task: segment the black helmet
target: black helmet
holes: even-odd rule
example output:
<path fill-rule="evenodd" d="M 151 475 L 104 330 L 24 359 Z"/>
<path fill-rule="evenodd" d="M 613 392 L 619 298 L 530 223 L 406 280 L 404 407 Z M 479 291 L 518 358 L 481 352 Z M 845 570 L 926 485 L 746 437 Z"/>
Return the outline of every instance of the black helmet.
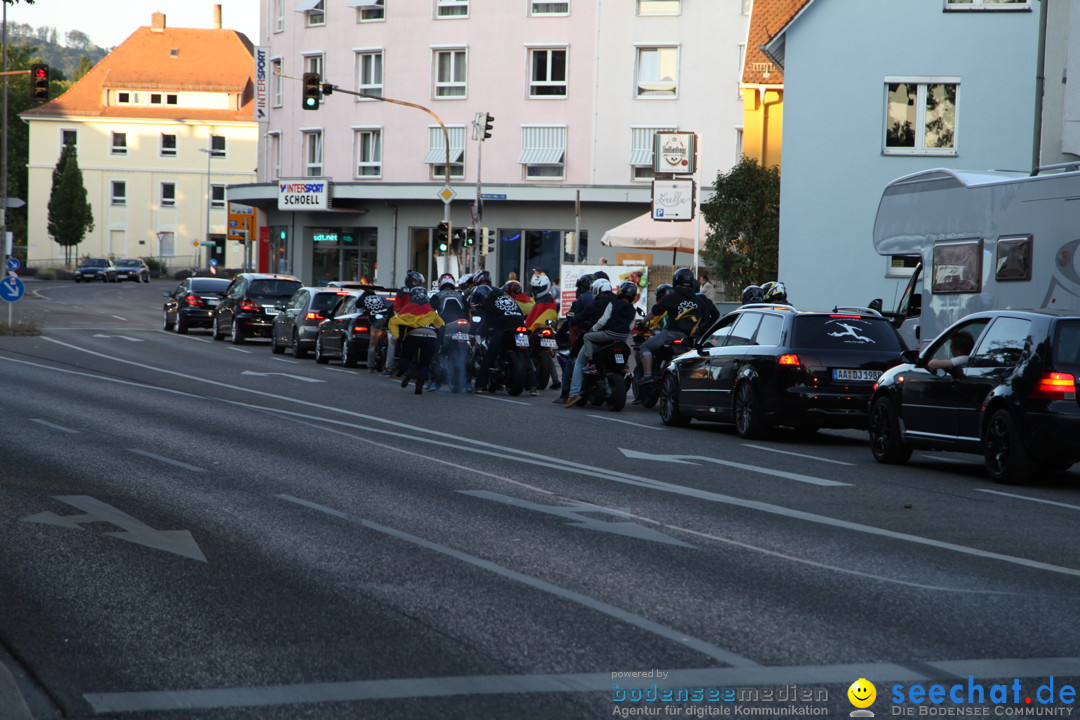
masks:
<path fill-rule="evenodd" d="M 774 303 L 787 303 L 787 297 L 786 286 L 781 282 L 776 282 L 768 283 L 762 288 L 765 302 Z"/>
<path fill-rule="evenodd" d="M 610 278 L 606 272 L 602 270 L 593 273 L 594 281 L 601 278 L 606 279 L 610 281 Z"/>
<path fill-rule="evenodd" d="M 410 289 L 409 293 L 411 302 L 417 305 L 422 305 L 428 303 L 428 296 L 426 290 L 422 287 L 418 286 Z"/>
<path fill-rule="evenodd" d="M 674 289 L 672 285 L 664 283 L 657 287 L 655 293 L 655 301 L 658 303 L 663 300 L 664 297 Z"/>
<path fill-rule="evenodd" d="M 576 286 L 577 294 L 581 295 L 589 290 L 595 278 L 592 274 L 584 274 L 577 279 Z"/>
<path fill-rule="evenodd" d="M 625 281 L 619 285 L 617 296 L 632 303 L 636 297 L 638 288 L 636 284 L 629 281 Z"/>
<path fill-rule="evenodd" d="M 475 286 L 484 285 L 490 286 L 492 285 L 490 272 L 485 269 L 481 269 L 473 275 L 472 281 Z"/>
<path fill-rule="evenodd" d="M 454 277 L 451 273 L 444 273 L 438 278 L 437 287 L 440 291 L 445 287 L 452 289 L 456 289 L 456 281 Z"/>
<path fill-rule="evenodd" d="M 406 274 L 404 284 L 406 288 L 423 287 L 426 283 L 424 276 L 420 272 L 413 270 L 409 270 Z"/>
<path fill-rule="evenodd" d="M 672 285 L 676 288 L 686 288 L 692 290 L 696 290 L 696 286 L 697 282 L 692 269 L 687 267 L 676 270 L 672 277 Z"/>
<path fill-rule="evenodd" d="M 756 303 L 764 302 L 764 292 L 762 287 L 755 285 L 749 285 L 742 291 L 741 300 L 743 304 Z"/>
<path fill-rule="evenodd" d="M 476 285 L 469 294 L 469 306 L 475 310 L 481 309 L 490 295 L 494 291 L 491 285 Z"/>

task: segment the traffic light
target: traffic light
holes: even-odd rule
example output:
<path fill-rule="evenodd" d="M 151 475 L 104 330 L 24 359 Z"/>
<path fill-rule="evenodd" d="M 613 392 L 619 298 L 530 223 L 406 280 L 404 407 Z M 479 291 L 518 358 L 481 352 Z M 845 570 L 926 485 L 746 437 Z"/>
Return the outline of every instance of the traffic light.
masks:
<path fill-rule="evenodd" d="M 494 118 L 490 113 L 485 113 L 484 125 L 483 132 L 481 140 L 485 140 L 491 137 L 491 132 L 493 128 L 493 124 Z"/>
<path fill-rule="evenodd" d="M 30 90 L 32 99 L 36 101 L 43 102 L 49 100 L 49 66 L 46 64 L 37 63 L 30 66 Z"/>
<path fill-rule="evenodd" d="M 449 222 L 443 221 L 438 224 L 435 233 L 435 244 L 438 252 L 444 253 L 449 250 L 451 227 Z"/>
<path fill-rule="evenodd" d="M 319 108 L 321 99 L 321 90 L 320 73 L 306 72 L 303 75 L 303 90 L 302 107 L 306 110 L 315 110 Z"/>
<path fill-rule="evenodd" d="M 482 240 L 483 244 L 481 249 L 483 255 L 488 255 L 495 252 L 495 241 L 496 239 L 495 232 L 489 228 L 485 227 L 482 230 Z"/>
<path fill-rule="evenodd" d="M 475 245 L 476 237 L 476 231 L 474 227 L 468 227 L 465 232 L 465 245 L 469 247 Z"/>

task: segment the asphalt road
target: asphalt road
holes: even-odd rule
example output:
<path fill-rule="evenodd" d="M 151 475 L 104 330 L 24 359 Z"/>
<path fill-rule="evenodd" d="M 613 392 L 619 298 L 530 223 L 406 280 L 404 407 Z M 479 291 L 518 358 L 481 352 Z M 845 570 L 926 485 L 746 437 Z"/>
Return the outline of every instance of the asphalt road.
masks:
<path fill-rule="evenodd" d="M 37 718 L 607 718 L 631 710 L 685 718 L 723 714 L 789 718 L 788 706 L 830 717 L 853 711 L 846 689 L 861 676 L 876 684 L 878 718 L 926 708 L 904 694 L 915 685 L 992 685 L 1018 682 L 1016 709 L 1067 709 L 1068 702 L 1041 705 L 1036 689 L 1054 675 L 1055 690 L 1080 684 L 1079 473 L 1023 488 L 994 486 L 974 456 L 918 453 L 906 468 L 876 465 L 860 432 L 823 432 L 808 440 L 781 431 L 767 441 L 746 442 L 725 426 L 664 427 L 652 410 L 562 409 L 548 390 L 538 398 L 414 393 L 371 373 L 270 354 L 266 340 L 231 346 L 197 330 L 183 337 L 161 330 L 161 293 L 171 282 L 146 285 L 35 283 L 17 311 L 44 318 L 43 336 L 0 338 L 0 655 Z M 702 688 L 704 700 L 663 700 L 674 688 Z"/>

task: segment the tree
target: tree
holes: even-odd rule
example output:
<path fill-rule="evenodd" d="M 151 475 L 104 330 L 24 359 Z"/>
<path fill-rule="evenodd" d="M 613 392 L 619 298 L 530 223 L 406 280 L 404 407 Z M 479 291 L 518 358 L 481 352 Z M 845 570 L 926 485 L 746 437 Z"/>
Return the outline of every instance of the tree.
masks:
<path fill-rule="evenodd" d="M 87 195 L 77 157 L 77 152 L 73 142 L 65 144 L 53 173 L 51 194 L 48 206 L 48 232 L 55 241 L 65 249 L 65 265 L 70 266 L 73 247 L 81 243 L 87 232 L 93 231 L 94 225 L 92 211 L 87 199 Z"/>
<path fill-rule="evenodd" d="M 776 278 L 778 259 L 780 174 L 778 166 L 764 168 L 754 159 L 745 156 L 727 173 L 720 172 L 717 176 L 714 196 L 702 205 L 703 216 L 710 228 L 703 255 L 707 264 L 728 289 L 729 297 L 736 296 L 746 285 L 759 284 Z"/>
<path fill-rule="evenodd" d="M 92 69 L 94 65 L 90 58 L 84 55 L 80 59 L 80 60 L 73 79 L 77 82 L 79 80 L 88 72 Z"/>

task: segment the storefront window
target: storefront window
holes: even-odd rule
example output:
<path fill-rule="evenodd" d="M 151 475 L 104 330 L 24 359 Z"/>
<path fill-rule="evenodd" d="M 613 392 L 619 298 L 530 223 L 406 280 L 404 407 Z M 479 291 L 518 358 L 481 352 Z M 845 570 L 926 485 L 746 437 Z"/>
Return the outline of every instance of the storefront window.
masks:
<path fill-rule="evenodd" d="M 312 231 L 313 256 L 312 265 L 312 276 L 314 285 L 323 285 L 334 280 L 347 281 L 374 281 L 374 270 L 376 258 L 377 229 L 373 228 L 317 228 Z"/>

